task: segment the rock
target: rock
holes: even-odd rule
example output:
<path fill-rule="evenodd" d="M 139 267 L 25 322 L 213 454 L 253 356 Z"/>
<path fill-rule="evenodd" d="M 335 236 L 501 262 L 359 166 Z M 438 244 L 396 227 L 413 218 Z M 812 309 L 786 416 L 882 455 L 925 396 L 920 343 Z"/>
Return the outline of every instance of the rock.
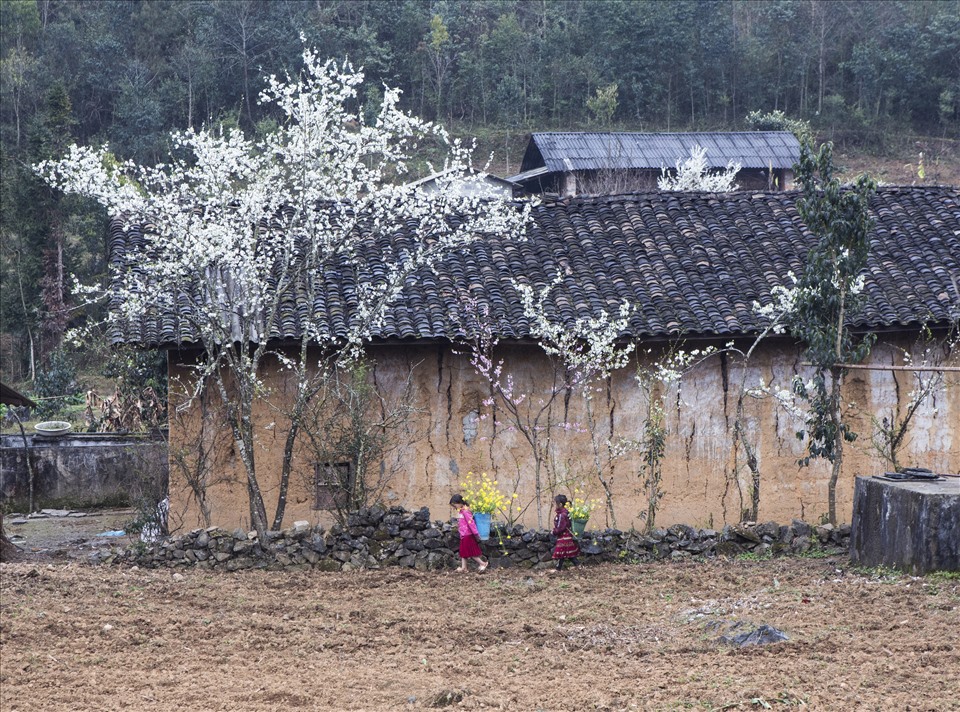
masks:
<path fill-rule="evenodd" d="M 313 534 L 306 543 L 306 547 L 319 554 L 324 554 L 327 550 L 327 545 L 325 539 L 320 534 Z"/>
<path fill-rule="evenodd" d="M 312 565 L 315 565 L 321 558 L 319 554 L 315 551 L 311 549 L 302 549 L 301 555 L 304 559 Z"/>
<path fill-rule="evenodd" d="M 254 548 L 255 544 L 254 542 L 245 539 L 242 541 L 237 541 L 232 548 L 233 553 L 241 554 L 246 553 L 250 551 Z"/>
<path fill-rule="evenodd" d="M 721 541 L 716 544 L 715 550 L 718 555 L 733 556 L 740 554 L 744 551 L 744 547 L 736 542 L 735 541 L 725 540 L 726 541 Z"/>
<path fill-rule="evenodd" d="M 227 571 L 232 571 L 252 568 L 254 564 L 254 561 L 246 557 L 242 557 L 240 558 L 233 559 L 226 563 Z"/>
<path fill-rule="evenodd" d="M 792 519 L 791 525 L 796 536 L 805 537 L 809 537 L 812 532 L 811 526 L 802 520 Z"/>
<path fill-rule="evenodd" d="M 599 542 L 594 539 L 591 540 L 583 541 L 580 544 L 580 549 L 583 554 L 592 555 L 603 554 L 603 549 Z"/>
<path fill-rule="evenodd" d="M 13 519 L 6 522 L 12 525 L 22 525 L 27 524 L 29 520 L 26 518 L 16 518 L 18 519 Z"/>
<path fill-rule="evenodd" d="M 329 572 L 335 572 L 340 570 L 340 563 L 335 560 L 327 558 L 323 558 L 315 564 L 315 568 L 320 571 Z"/>
<path fill-rule="evenodd" d="M 70 514 L 70 510 L 58 509 L 41 509 L 40 512 L 50 517 L 65 517 Z"/>
<path fill-rule="evenodd" d="M 758 544 L 762 541 L 761 537 L 755 528 L 742 525 L 740 525 L 733 528 L 734 533 L 741 538 Z"/>
<path fill-rule="evenodd" d="M 804 553 L 810 550 L 812 543 L 808 536 L 798 536 L 789 544 L 790 551 L 794 553 Z"/>
<path fill-rule="evenodd" d="M 205 531 L 201 531 L 198 535 L 195 542 L 196 547 L 202 549 L 206 549 L 210 542 L 210 538 L 209 534 Z"/>
<path fill-rule="evenodd" d="M 175 573 L 172 577 L 174 581 L 178 582 L 182 582 L 186 578 L 181 574 L 179 573 Z"/>
<path fill-rule="evenodd" d="M 441 692 L 434 696 L 429 705 L 430 708 L 442 708 L 458 704 L 464 700 L 465 692 L 461 690 L 447 690 Z"/>
<path fill-rule="evenodd" d="M 750 630 L 745 631 L 735 635 L 723 635 L 719 637 L 720 642 L 740 648 L 754 646 L 767 645 L 789 640 L 788 636 L 780 630 L 768 625 L 764 624 Z"/>
<path fill-rule="evenodd" d="M 109 623 L 102 626 L 102 630 L 104 633 L 108 633 L 114 629 L 114 626 L 113 626 Z"/>
<path fill-rule="evenodd" d="M 223 562 L 228 560 L 232 558 L 232 553 L 226 552 L 216 552 L 213 557 L 219 562 Z"/>
<path fill-rule="evenodd" d="M 757 534 L 762 537 L 770 537 L 771 541 L 774 539 L 779 537 L 780 533 L 780 526 L 775 522 L 765 522 L 765 523 L 757 525 L 756 530 Z"/>
<path fill-rule="evenodd" d="M 247 533 L 243 530 L 239 528 L 234 530 L 232 535 L 235 540 L 239 541 L 243 541 L 247 540 Z"/>

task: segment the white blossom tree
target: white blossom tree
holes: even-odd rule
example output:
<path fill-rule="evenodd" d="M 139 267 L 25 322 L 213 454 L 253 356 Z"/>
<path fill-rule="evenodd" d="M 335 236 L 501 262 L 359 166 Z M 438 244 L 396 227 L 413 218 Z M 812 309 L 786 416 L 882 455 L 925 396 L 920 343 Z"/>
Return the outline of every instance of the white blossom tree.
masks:
<path fill-rule="evenodd" d="M 738 189 L 735 179 L 742 167 L 740 163 L 729 162 L 724 170 L 712 170 L 706 159 L 707 150 L 696 143 L 691 149 L 691 155 L 682 160 L 678 158 L 676 163 L 675 172 L 671 175 L 668 168 L 663 167 L 657 185 L 661 191 L 718 192 L 729 192 Z"/>
<path fill-rule="evenodd" d="M 170 135 L 173 148 L 169 164 L 147 166 L 115 161 L 106 149 L 72 146 L 66 159 L 37 165 L 38 173 L 59 189 L 95 198 L 123 221 L 125 231 L 140 225 L 143 235 L 111 269 L 111 319 L 122 334 L 129 325 L 160 314 L 179 317 L 179 338 L 204 347 L 188 397 L 212 387 L 218 395 L 246 478 L 251 523 L 262 539 L 269 525 L 258 473 L 258 430 L 254 421 L 254 402 L 265 399 L 286 428 L 283 465 L 272 528 L 281 527 L 296 442 L 307 406 L 336 368 L 359 357 L 392 303 L 415 273 L 482 234 L 522 234 L 529 209 L 442 189 L 429 194 L 401 184 L 416 150 L 428 141 L 445 149 L 445 181 L 465 179 L 471 152 L 438 127 L 398 109 L 399 91 L 385 87 L 380 112 L 373 123 L 366 123 L 357 96 L 364 74 L 320 57 L 307 48 L 300 77 L 268 77 L 259 101 L 273 106 L 281 120 L 277 130 L 261 137 L 249 137 L 237 130 L 188 130 Z M 313 307 L 325 295 L 327 273 L 338 271 L 341 289 L 351 291 L 349 308 L 337 323 Z M 262 377 L 262 366 L 274 358 L 287 370 L 294 396 L 280 404 Z M 364 257 L 379 249 L 376 265 L 367 264 Z"/>
<path fill-rule="evenodd" d="M 563 282 L 562 274 L 539 290 L 527 283 L 513 282 L 530 327 L 530 336 L 536 340 L 546 357 L 549 365 L 540 392 L 531 393 L 515 380 L 497 353 L 500 337 L 486 307 L 465 296 L 461 301 L 461 326 L 468 337 L 465 344 L 470 362 L 476 372 L 490 385 L 490 395 L 483 404 L 490 409 L 494 428 L 517 433 L 528 446 L 532 457 L 534 492 L 538 526 L 543 526 L 543 513 L 549 510 L 549 501 L 562 484 L 556 463 L 557 437 L 564 434 L 584 432 L 584 424 L 569 420 L 569 398 L 577 394 L 586 400 L 588 415 L 590 403 L 600 384 L 608 380 L 613 372 L 626 366 L 634 349 L 633 342 L 620 343 L 627 329 L 632 308 L 626 301 L 613 313 L 600 310 L 595 316 L 578 318 L 572 323 L 561 323 L 551 315 L 547 303 L 550 292 Z M 612 515 L 612 494 L 608 482 L 604 480 L 602 467 L 598 465 L 601 483 L 607 495 L 607 506 Z"/>

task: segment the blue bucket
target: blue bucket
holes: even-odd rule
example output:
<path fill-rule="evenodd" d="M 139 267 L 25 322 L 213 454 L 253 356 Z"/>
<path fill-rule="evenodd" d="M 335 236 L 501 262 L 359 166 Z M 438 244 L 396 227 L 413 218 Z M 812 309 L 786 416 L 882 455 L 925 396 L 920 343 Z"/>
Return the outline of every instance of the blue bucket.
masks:
<path fill-rule="evenodd" d="M 491 514 L 487 513 L 475 513 L 474 518 L 480 538 L 485 541 L 489 539 L 491 522 Z"/>

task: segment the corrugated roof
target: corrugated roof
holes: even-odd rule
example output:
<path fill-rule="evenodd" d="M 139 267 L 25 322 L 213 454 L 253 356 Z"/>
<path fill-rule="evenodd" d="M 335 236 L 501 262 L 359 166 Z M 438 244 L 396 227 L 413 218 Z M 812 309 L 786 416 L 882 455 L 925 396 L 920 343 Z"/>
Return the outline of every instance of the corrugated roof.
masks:
<path fill-rule="evenodd" d="M 18 406 L 24 406 L 36 408 L 37 404 L 33 401 L 7 385 L 0 382 L 0 404 Z"/>
<path fill-rule="evenodd" d="M 761 168 L 790 169 L 799 158 L 800 148 L 797 138 L 791 132 L 702 132 L 680 133 L 593 133 L 587 132 L 553 133 L 546 132 L 532 134 L 521 168 L 524 172 L 544 165 L 552 172 L 610 169 L 655 169 L 674 167 L 678 159 L 685 159 L 696 144 L 706 149 L 706 157 L 712 168 L 725 168 L 729 162 L 739 163 L 743 168 Z"/>
<path fill-rule="evenodd" d="M 559 272 L 564 277 L 547 301 L 554 317 L 566 323 L 617 308 L 624 299 L 638 306 L 629 327 L 633 336 L 721 335 L 725 337 L 755 332 L 764 326 L 753 310 L 753 302 L 770 303 L 772 287 L 785 284 L 788 270 L 800 275 L 814 240 L 795 209 L 799 192 L 739 193 L 661 193 L 579 198 L 536 205 L 526 240 L 488 236 L 445 258 L 434 270 L 423 269 L 412 279 L 386 316 L 377 338 L 429 339 L 457 337 L 459 330 L 454 316 L 464 292 L 487 305 L 504 338 L 528 338 L 530 329 L 511 281 L 515 278 L 536 285 L 550 284 Z M 947 322 L 960 306 L 960 191 L 951 187 L 884 187 L 870 201 L 875 224 L 865 283 L 866 304 L 852 322 L 859 327 L 876 328 Z M 321 315 L 328 333 L 344 334 L 357 304 L 355 286 L 384 271 L 384 263 L 409 236 L 392 234 L 367 240 L 358 265 L 335 266 L 312 278 L 321 280 L 313 306 L 287 300 L 269 331 L 273 338 L 296 338 L 300 332 L 297 315 L 308 308 Z M 115 339 L 156 345 L 192 341 L 185 321 L 174 313 L 153 314 L 113 334 Z M 122 265 L 123 255 L 143 242 L 136 228 L 126 233 L 114 222 L 110 257 Z"/>

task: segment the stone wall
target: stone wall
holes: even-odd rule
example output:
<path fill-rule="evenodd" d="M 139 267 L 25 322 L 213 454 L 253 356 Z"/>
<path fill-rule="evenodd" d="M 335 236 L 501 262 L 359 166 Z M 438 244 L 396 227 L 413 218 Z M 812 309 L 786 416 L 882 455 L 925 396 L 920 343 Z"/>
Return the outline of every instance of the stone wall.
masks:
<path fill-rule="evenodd" d="M 232 571 L 251 568 L 301 567 L 330 571 L 398 566 L 427 570 L 450 568 L 458 564 L 458 535 L 455 523 L 432 521 L 427 507 L 412 513 L 398 506 L 386 510 L 376 507 L 350 514 L 346 528 L 336 525 L 327 530 L 302 522 L 282 531 L 268 532 L 266 546 L 259 544 L 254 533 L 239 529 L 232 532 L 214 527 L 194 530 L 186 534 L 152 544 L 125 549 L 100 551 L 93 555 L 94 562 L 135 564 L 147 567 L 194 567 Z M 762 557 L 786 553 L 802 554 L 814 551 L 841 553 L 848 548 L 850 527 L 814 526 L 796 520 L 785 526 L 773 522 L 727 526 L 721 531 L 678 525 L 646 534 L 609 529 L 585 532 L 579 539 L 583 562 L 634 562 L 745 554 Z M 483 547 L 493 567 L 550 568 L 553 543 L 549 532 L 517 528 L 495 531 Z"/>
<path fill-rule="evenodd" d="M 30 487 L 28 456 L 34 472 L 34 509 L 53 506 L 82 507 L 106 503 L 132 502 L 143 491 L 167 493 L 168 466 L 166 438 L 160 437 L 98 433 L 76 433 L 58 437 L 28 435 L 26 449 L 20 435 L 0 435 L 0 501 L 17 510 L 27 511 Z"/>

